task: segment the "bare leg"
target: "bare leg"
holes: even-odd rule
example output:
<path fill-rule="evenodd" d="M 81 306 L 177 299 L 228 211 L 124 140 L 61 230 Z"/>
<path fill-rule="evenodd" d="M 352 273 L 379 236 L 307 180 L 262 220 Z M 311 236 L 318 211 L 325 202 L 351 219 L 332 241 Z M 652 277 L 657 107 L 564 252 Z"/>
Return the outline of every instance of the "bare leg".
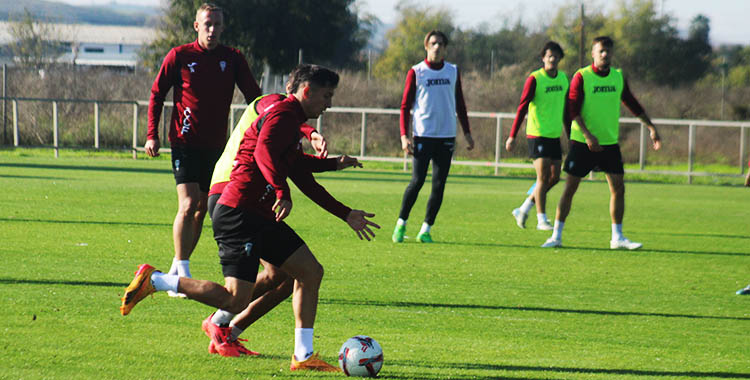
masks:
<path fill-rule="evenodd" d="M 533 163 L 536 171 L 537 177 L 536 186 L 530 198 L 535 201 L 538 214 L 542 213 L 546 213 L 546 196 L 548 191 L 559 181 L 560 171 L 560 160 L 552 160 L 548 158 L 536 158 Z"/>
<path fill-rule="evenodd" d="M 319 290 L 323 275 L 323 268 L 306 245 L 303 245 L 288 258 L 281 268 L 283 270 L 295 279 L 293 295 L 293 306 L 295 317 L 295 328 L 313 328 L 317 309 Z"/>
<path fill-rule="evenodd" d="M 207 205 L 207 193 L 202 192 L 199 187 L 198 183 L 185 183 L 177 185 L 178 201 L 178 211 L 175 218 L 173 226 L 173 238 L 175 250 L 175 258 L 179 260 L 188 260 L 197 244 L 202 228 L 203 221 L 206 213 Z"/>
<path fill-rule="evenodd" d="M 580 183 L 581 178 L 574 175 L 568 174 L 566 180 L 566 184 L 557 207 L 556 220 L 564 223 L 570 211 L 572 204 L 573 197 Z"/>
<path fill-rule="evenodd" d="M 242 280 L 232 277 L 226 277 L 224 287 L 214 282 L 181 277 L 178 284 L 178 292 L 186 294 L 189 298 L 210 306 L 233 313 L 239 313 L 246 308 L 249 303 L 253 291 L 254 283 Z"/>
<path fill-rule="evenodd" d="M 624 215 L 625 205 L 625 196 L 624 174 L 613 174 L 607 173 L 606 176 L 609 186 L 611 195 L 610 200 L 610 214 L 613 224 L 622 224 Z"/>
<path fill-rule="evenodd" d="M 294 279 L 290 277 L 285 273 L 267 262 L 261 260 L 265 270 L 258 274 L 255 287 L 253 291 L 252 302 L 239 314 L 233 320 L 233 324 L 240 329 L 244 330 L 282 302 L 292 294 L 294 286 Z"/>

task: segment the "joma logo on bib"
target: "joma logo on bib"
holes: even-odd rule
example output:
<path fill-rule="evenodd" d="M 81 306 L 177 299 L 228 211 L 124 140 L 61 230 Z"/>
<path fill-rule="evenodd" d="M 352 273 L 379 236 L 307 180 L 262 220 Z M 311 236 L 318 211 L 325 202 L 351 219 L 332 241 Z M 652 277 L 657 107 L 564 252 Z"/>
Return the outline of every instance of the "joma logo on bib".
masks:
<path fill-rule="evenodd" d="M 426 87 L 429 87 L 435 85 L 450 85 L 451 83 L 450 79 L 444 78 L 438 78 L 436 79 L 427 79 Z"/>
<path fill-rule="evenodd" d="M 609 93 L 616 92 L 617 90 L 615 86 L 594 86 L 594 90 L 593 93 Z"/>

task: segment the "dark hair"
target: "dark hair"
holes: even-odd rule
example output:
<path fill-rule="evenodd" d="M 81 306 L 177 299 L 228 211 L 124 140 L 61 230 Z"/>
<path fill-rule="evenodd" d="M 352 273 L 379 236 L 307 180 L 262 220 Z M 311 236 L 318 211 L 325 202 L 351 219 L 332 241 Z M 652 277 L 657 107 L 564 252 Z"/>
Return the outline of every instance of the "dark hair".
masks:
<path fill-rule="evenodd" d="M 339 80 L 339 75 L 335 72 L 323 66 L 310 64 L 301 64 L 295 67 L 290 74 L 288 82 L 291 86 L 291 90 L 290 93 L 295 93 L 301 84 L 307 82 L 316 87 L 329 87 L 333 88 L 337 87 Z"/>
<path fill-rule="evenodd" d="M 449 40 L 447 36 L 442 32 L 438 30 L 432 30 L 426 34 L 424 41 L 424 46 L 427 46 L 430 37 L 435 36 L 441 37 L 446 47 L 449 43 Z"/>
<path fill-rule="evenodd" d="M 593 39 L 592 47 L 593 46 L 600 43 L 604 47 L 611 48 L 615 45 L 614 44 L 613 40 L 608 36 L 599 36 Z"/>
<path fill-rule="evenodd" d="M 540 54 L 543 59 L 546 54 L 546 50 L 550 50 L 558 53 L 561 59 L 564 57 L 564 53 L 560 45 L 556 42 L 552 41 L 547 41 L 549 42 L 546 42 Z"/>

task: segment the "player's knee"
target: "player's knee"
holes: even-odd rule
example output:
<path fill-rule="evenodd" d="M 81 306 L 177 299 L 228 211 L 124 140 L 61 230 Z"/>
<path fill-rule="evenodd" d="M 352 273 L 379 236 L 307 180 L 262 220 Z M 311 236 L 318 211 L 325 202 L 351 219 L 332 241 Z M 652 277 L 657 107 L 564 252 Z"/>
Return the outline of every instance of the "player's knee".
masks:
<path fill-rule="evenodd" d="M 179 213 L 186 215 L 192 215 L 196 213 L 200 208 L 200 203 L 199 199 L 190 197 L 186 197 L 181 199 L 179 203 Z M 205 207 L 204 210 L 205 213 Z"/>

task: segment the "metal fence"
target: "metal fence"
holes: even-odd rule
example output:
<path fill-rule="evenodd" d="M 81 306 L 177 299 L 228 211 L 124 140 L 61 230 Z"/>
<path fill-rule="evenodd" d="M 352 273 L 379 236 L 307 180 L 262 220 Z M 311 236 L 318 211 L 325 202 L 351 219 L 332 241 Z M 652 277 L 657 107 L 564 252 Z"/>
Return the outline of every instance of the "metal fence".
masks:
<path fill-rule="evenodd" d="M 626 171 L 632 173 L 661 174 L 687 176 L 689 184 L 695 176 L 742 176 L 745 172 L 747 152 L 747 131 L 750 126 L 750 122 L 667 119 L 652 119 L 661 130 L 662 126 L 674 126 L 682 129 L 687 128 L 687 170 L 661 170 L 647 169 L 648 129 L 636 118 L 620 118 L 621 126 L 634 125 L 639 128 L 638 145 L 638 169 Z M 35 102 L 50 103 L 52 111 L 52 146 L 56 158 L 59 156 L 60 143 L 59 139 L 58 104 L 66 103 L 90 104 L 93 115 L 93 142 L 89 147 L 100 149 L 100 105 L 119 105 L 132 108 L 132 144 L 130 148 L 134 158 L 144 150 L 139 141 L 145 133 L 145 124 L 138 120 L 143 108 L 147 109 L 148 101 L 28 98 L 14 97 L 2 97 L 4 101 L 10 101 L 12 116 L 13 146 L 19 146 L 19 102 Z M 739 129 L 738 170 L 736 174 L 694 170 L 697 135 L 696 130 L 700 128 Z M 325 125 L 325 120 L 333 114 L 360 115 L 359 138 L 359 151 L 354 153 L 360 160 L 402 163 L 405 171 L 410 160 L 406 155 L 382 156 L 368 154 L 368 115 L 391 115 L 398 117 L 400 111 L 396 109 L 333 107 L 315 121 L 316 127 L 323 134 L 330 126 Z M 502 137 L 507 135 L 515 113 L 468 112 L 470 119 L 494 120 L 494 129 L 491 133 L 494 138 L 494 158 L 490 160 L 454 160 L 453 165 L 481 166 L 494 168 L 494 174 L 498 176 L 500 168 L 534 168 L 530 163 L 503 162 L 504 141 Z M 229 128 L 235 125 L 236 113 L 244 111 L 246 104 L 232 104 L 230 113 Z M 168 109 L 173 106 L 172 102 L 165 102 L 165 109 L 163 113 L 162 131 L 165 131 L 169 115 Z M 162 150 L 169 153 L 168 147 Z M 484 136 L 490 132 L 485 130 Z M 162 139 L 167 133 L 162 133 Z"/>

